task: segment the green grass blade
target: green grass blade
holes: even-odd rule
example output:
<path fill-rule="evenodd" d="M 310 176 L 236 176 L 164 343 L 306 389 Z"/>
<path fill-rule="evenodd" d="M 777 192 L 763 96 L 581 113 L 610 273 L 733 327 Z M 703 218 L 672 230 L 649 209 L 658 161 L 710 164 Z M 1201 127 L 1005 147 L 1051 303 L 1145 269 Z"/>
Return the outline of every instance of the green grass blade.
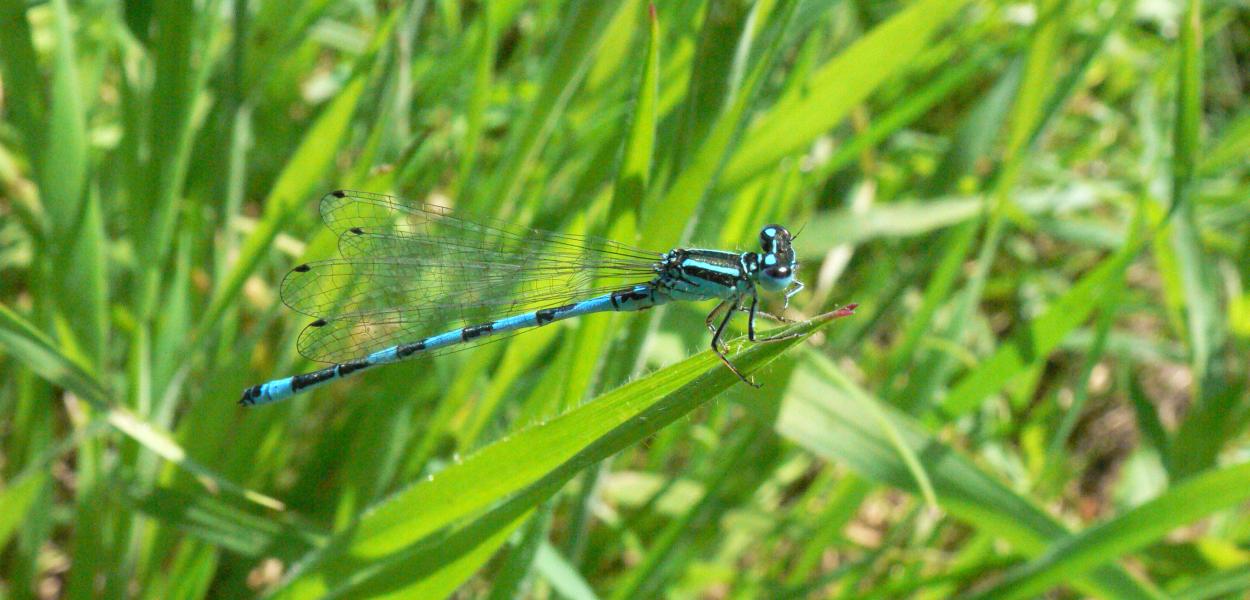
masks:
<path fill-rule="evenodd" d="M 1173 592 L 1173 600 L 1205 600 L 1234 597 L 1238 593 L 1250 588 L 1250 565 L 1242 565 L 1202 576 L 1184 587 Z"/>
<path fill-rule="evenodd" d="M 761 12 L 767 12 L 769 6 L 765 3 L 710 2 L 704 10 L 715 13 L 715 17 L 702 20 L 694 46 L 692 64 L 698 66 L 690 71 L 683 102 L 677 110 L 675 132 L 671 137 L 671 146 L 665 153 L 676 171 L 684 168 L 699 146 L 704 141 L 719 115 L 727 108 L 726 103 L 740 90 L 741 80 L 734 77 L 735 62 L 741 55 L 735 49 L 749 46 L 756 35 L 749 29 Z M 678 18 L 670 8 L 664 15 L 666 19 Z"/>
<path fill-rule="evenodd" d="M 134 183 L 130 222 L 132 241 L 137 253 L 148 258 L 137 265 L 141 279 L 136 296 L 137 311 L 141 320 L 148 321 L 159 304 L 160 279 L 173 238 L 183 194 L 183 187 L 190 159 L 193 108 L 212 62 L 212 55 L 201 42 L 201 28 L 216 22 L 202 13 L 209 7 L 200 8 L 191 0 L 178 0 L 157 4 L 153 16 L 162 26 L 153 29 L 152 46 L 154 79 L 146 92 L 150 106 L 146 146 L 141 151 L 147 159 L 143 167 L 146 176 Z"/>
<path fill-rule="evenodd" d="M 540 545 L 546 541 L 551 525 L 551 501 L 535 510 L 520 537 L 508 550 L 507 557 L 494 580 L 489 600 L 508 600 L 525 595 L 526 583 Z"/>
<path fill-rule="evenodd" d="M 69 352 L 80 352 L 86 363 L 97 365 L 103 360 L 107 343 L 106 272 L 104 261 L 104 226 L 98 195 L 87 189 L 88 157 L 86 115 L 76 53 L 76 40 L 71 34 L 71 14 L 65 1 L 52 2 L 56 40 L 47 123 L 39 155 L 43 159 L 39 169 L 40 189 L 50 228 L 46 251 L 53 280 L 54 295 L 45 299 L 55 301 L 57 311 L 66 324 L 56 332 Z"/>
<path fill-rule="evenodd" d="M 1201 159 L 1201 131 L 1203 103 L 1203 39 L 1202 0 L 1186 0 L 1185 7 L 1180 23 L 1180 41 L 1177 80 L 1178 87 L 1173 144 L 1174 148 L 1172 167 L 1172 202 L 1169 215 L 1185 202 Z"/>
<path fill-rule="evenodd" d="M 56 39 L 47 122 L 41 152 L 43 159 L 40 170 L 40 190 L 54 235 L 72 236 L 72 226 L 79 218 L 84 199 L 84 186 L 88 168 L 85 114 L 75 52 L 76 45 L 70 29 L 72 18 L 66 0 L 51 1 Z"/>
<path fill-rule="evenodd" d="M 986 206 L 984 199 L 979 197 L 956 197 L 952 198 L 935 198 L 923 201 L 901 201 L 888 204 L 874 205 L 863 211 L 841 209 L 825 212 L 812 219 L 808 226 L 814 230 L 823 232 L 819 238 L 805 239 L 801 248 L 796 248 L 802 260 L 818 260 L 839 244 L 849 244 L 856 245 L 882 239 L 897 239 L 923 235 L 979 218 Z"/>
<path fill-rule="evenodd" d="M 852 108 L 864 100 L 884 82 L 910 64 L 928 45 L 930 37 L 966 4 L 966 0 L 922 0 L 914 3 L 878 27 L 812 74 L 804 96 L 792 98 L 773 107 L 751 127 L 742 145 L 733 155 L 726 166 L 718 187 L 731 189 L 770 167 L 784 156 L 805 150 L 809 144 L 845 118 Z"/>
<path fill-rule="evenodd" d="M 1012 105 L 1001 166 L 993 183 L 983 239 L 965 289 L 955 302 L 954 315 L 943 336 L 946 340 L 960 340 L 967 337 L 967 331 L 976 307 L 982 299 L 991 271 L 1007 229 L 1007 216 L 1019 214 L 1010 196 L 1017 182 L 1029 142 L 1035 138 L 1035 131 L 1046 123 L 1043 109 L 1049 83 L 1053 75 L 1054 58 L 1066 24 L 1066 14 L 1058 10 L 1059 1 L 1042 2 L 1039 11 L 1043 13 L 1035 26 L 1020 82 Z M 911 402 L 928 404 L 939 384 L 944 384 L 954 362 L 954 355 L 936 352 L 920 368 L 926 375 L 922 385 L 907 391 L 918 397 Z"/>
<path fill-rule="evenodd" d="M 1022 330 L 953 386 L 943 405 L 943 411 L 950 415 L 959 415 L 975 408 L 982 399 L 996 392 L 1031 365 L 1044 360 L 1062 341 L 1064 337 L 1084 321 L 1098 306 L 1115 280 L 1120 279 L 1145 242 L 1142 237 L 1135 237 L 1123 248 L 1081 279 L 1059 298 L 1039 317 L 1022 326 Z"/>
<path fill-rule="evenodd" d="M 874 120 L 867 130 L 856 135 L 845 144 L 838 148 L 835 154 L 819 168 L 823 174 L 833 174 L 850 164 L 867 151 L 918 119 L 940 102 L 947 99 L 987 69 L 1000 49 L 983 48 L 948 71 L 938 74 L 935 80 L 908 97 L 900 104 L 889 108 L 889 112 Z"/>
<path fill-rule="evenodd" d="M 390 562 L 385 570 L 367 574 L 371 577 L 350 588 L 348 594 L 361 597 L 430 598 L 443 598 L 451 596 L 473 573 L 481 568 L 507 539 L 528 520 L 533 517 L 534 510 L 529 510 L 501 525 L 492 524 L 479 532 L 472 529 L 469 535 L 453 536 L 449 543 L 424 548 L 409 555 L 401 553 L 401 560 Z M 430 563 L 437 565 L 437 569 L 427 573 Z"/>
<path fill-rule="evenodd" d="M 907 321 L 900 342 L 891 354 L 887 385 L 893 389 L 896 378 L 908 365 L 914 365 L 913 372 L 901 398 L 904 405 L 927 404 L 931 390 L 942 377 L 935 365 L 939 360 L 935 352 L 916 352 L 922 337 L 930 331 L 934 317 L 941 306 L 949 302 L 962 264 L 971 249 L 980 226 L 979 218 L 946 233 L 940 243 L 939 257 L 926 286 L 920 307 Z M 1019 83 L 1021 68 L 1012 67 L 1007 70 L 961 122 L 951 145 L 924 188 L 931 193 L 951 192 L 958 188 L 958 183 L 972 174 L 978 161 L 986 160 L 1010 109 L 1012 97 Z M 935 210 L 933 214 L 943 214 L 942 210 Z"/>
<path fill-rule="evenodd" d="M 54 263 L 55 272 L 59 275 L 57 279 L 59 308 L 74 329 L 85 362 L 99 365 L 106 359 L 109 345 L 107 238 L 105 231 L 104 210 L 98 191 L 94 189 L 88 191 L 81 205 L 81 212 L 66 237 L 55 238 L 62 247 L 55 254 L 59 260 Z"/>
<path fill-rule="evenodd" d="M 11 356 L 22 362 L 41 378 L 63 389 L 69 390 L 88 401 L 101 405 L 106 404 L 107 393 L 92 373 L 91 368 L 75 361 L 58 350 L 55 344 L 26 320 L 6 306 L 0 304 L 0 346 L 6 349 Z"/>
<path fill-rule="evenodd" d="M 838 368 L 820 355 L 810 352 L 796 375 L 776 428 L 782 435 L 821 457 L 842 462 L 865 478 L 916 493 L 918 482 L 877 420 L 865 414 L 861 401 L 871 398 L 926 468 L 939 502 L 944 509 L 967 524 L 1011 543 L 1014 549 L 1032 557 L 1041 554 L 1049 544 L 1068 536 L 1068 529 L 1031 500 L 1015 492 L 909 418 L 862 391 L 847 393 L 848 378 L 839 378 L 840 384 L 830 380 L 826 374 Z M 1103 566 L 1073 581 L 1080 590 L 1110 598 L 1161 598 L 1159 593 L 1116 566 Z"/>
<path fill-rule="evenodd" d="M 702 498 L 669 522 L 650 542 L 640 564 L 633 568 L 617 585 L 610 598 L 617 600 L 655 596 L 663 589 L 662 578 L 666 572 L 671 572 L 674 554 L 679 551 L 679 543 L 693 531 L 699 529 L 701 523 L 714 522 L 726 500 L 720 497 L 729 487 L 728 482 L 743 469 L 741 463 L 746 460 L 759 459 L 747 455 L 748 448 L 758 451 L 758 445 L 752 448 L 752 443 L 759 440 L 753 431 L 747 431 L 735 442 L 720 450 L 715 469 L 704 481 Z"/>
<path fill-rule="evenodd" d="M 200 321 L 200 335 L 215 326 L 228 306 L 233 304 L 246 279 L 252 275 L 269 249 L 281 228 L 297 212 L 309 206 L 321 176 L 330 166 L 360 101 L 366 82 L 366 76 L 362 74 L 353 79 L 340 93 L 308 130 L 299 147 L 288 161 L 265 201 L 265 212 L 255 231 L 245 241 L 231 271 L 222 278 L 227 282 L 218 287 L 204 318 Z"/>
<path fill-rule="evenodd" d="M 482 141 L 482 135 L 486 110 L 489 105 L 493 86 L 493 69 L 497 51 L 500 26 L 497 22 L 499 10 L 494 3 L 484 3 L 481 8 L 481 14 L 478 19 L 479 28 L 473 74 L 473 85 L 466 113 L 466 128 L 457 184 L 464 187 L 478 160 L 479 146 Z"/>
<path fill-rule="evenodd" d="M 1018 598 L 1033 597 L 1047 589 L 1073 577 L 1077 577 L 1101 565 L 1114 562 L 1124 555 L 1141 549 L 1164 538 L 1169 532 L 1219 511 L 1234 508 L 1250 499 L 1250 487 L 1245 484 L 1250 478 L 1250 463 L 1243 463 L 1205 472 L 1173 487 L 1157 498 L 1110 519 L 1055 542 L 1032 561 L 1009 571 L 1003 581 L 975 597 L 982 598 Z"/>
<path fill-rule="evenodd" d="M 166 526 L 175 528 L 214 546 L 249 557 L 277 556 L 282 559 L 291 560 L 308 551 L 323 544 L 328 534 L 289 518 L 259 517 L 212 496 L 162 487 L 144 491 L 132 488 L 124 490 L 123 499 L 129 506 Z"/>
<path fill-rule="evenodd" d="M 784 32 L 793 16 L 797 2 L 787 2 L 778 12 L 772 38 L 761 42 L 763 47 L 750 72 L 733 101 L 717 118 L 704 140 L 667 190 L 661 195 L 655 195 L 643 208 L 642 216 L 643 238 L 652 246 L 664 248 L 677 246 L 706 194 L 717 179 L 718 174 L 736 136 L 742 126 L 755 97 L 784 41 Z"/>
<path fill-rule="evenodd" d="M 548 543 L 544 542 L 539 546 L 534 566 L 537 572 L 562 596 L 571 600 L 594 600 L 598 598 L 591 587 L 571 563 L 555 548 Z"/>
<path fill-rule="evenodd" d="M 1045 0 L 1037 6 L 1040 13 L 1029 47 L 1021 80 L 1012 109 L 1003 158 L 1004 163 L 1003 174 L 995 185 L 1000 192 L 1015 184 L 1015 172 L 1026 149 L 1046 122 L 1045 108 L 1050 84 L 1054 78 L 1056 55 L 1064 41 L 1069 17 L 1063 10 L 1064 0 Z"/>
<path fill-rule="evenodd" d="M 579 471 L 639 441 L 738 383 L 737 377 L 722 366 L 709 350 L 599 397 L 548 422 L 524 429 L 394 496 L 369 511 L 358 524 L 335 538 L 327 550 L 309 558 L 276 595 L 280 597 L 301 597 L 328 593 L 351 581 L 355 573 L 371 571 L 370 564 L 381 562 L 477 513 L 528 490 L 555 490 Z M 746 347 L 736 342 L 731 358 L 744 372 L 755 371 L 801 340 L 796 338 L 782 342 Z M 792 331 L 804 337 L 851 311 L 839 311 L 793 326 Z M 535 504 L 521 504 L 518 510 L 527 510 L 545 498 L 536 493 Z M 517 522 L 504 516 L 499 518 L 501 526 Z"/>
<path fill-rule="evenodd" d="M 1174 216 L 1169 225 L 1174 275 L 1179 281 L 1182 291 L 1185 326 L 1194 380 L 1193 403 L 1175 438 L 1168 464 L 1173 476 L 1183 478 L 1212 466 L 1229 433 L 1224 431 L 1229 411 L 1236 410 L 1237 385 L 1228 380 L 1221 367 L 1211 364 L 1224 341 L 1224 327 L 1216 291 L 1215 277 L 1202 237 L 1203 229 L 1198 220 L 1196 174 L 1201 161 L 1200 151 L 1203 104 L 1203 36 L 1202 1 L 1189 0 L 1182 18 L 1178 68 L 1178 92 L 1173 140 L 1172 173 L 1172 198 L 1168 216 Z"/>
<path fill-rule="evenodd" d="M 28 154 L 36 162 L 41 160 L 43 124 L 44 120 L 44 88 L 38 68 L 39 64 L 33 44 L 31 29 L 27 16 L 27 3 L 22 0 L 0 0 L 0 72 L 5 82 L 6 110 L 11 114 L 6 120 L 21 131 L 23 143 Z"/>
<path fill-rule="evenodd" d="M 151 451 L 198 477 L 207 485 L 231 492 L 248 500 L 270 508 L 282 507 L 282 503 L 274 499 L 238 486 L 188 456 L 171 435 L 134 414 L 111 403 L 106 391 L 88 371 L 58 350 L 49 340 L 18 315 L 0 304 L 0 346 L 45 380 L 57 386 L 73 392 L 90 403 L 112 426 Z"/>
<path fill-rule="evenodd" d="M 1078 421 L 1085 412 L 1089 396 L 1089 381 L 1094 368 L 1104 358 L 1108 335 L 1111 330 L 1117 315 L 1116 311 L 1121 302 L 1122 280 L 1117 277 L 1107 283 L 1106 295 L 1100 303 L 1100 312 L 1091 346 L 1076 382 L 1073 400 L 1067 408 L 1052 435 L 1038 478 L 1044 480 L 1049 477 L 1061 458 L 1066 457 L 1065 447 Z M 1040 362 L 1033 368 L 1042 368 Z"/>
<path fill-rule="evenodd" d="M 33 507 L 42 494 L 45 485 L 49 483 L 50 473 L 46 466 L 36 464 L 25 470 L 15 479 L 5 482 L 5 487 L 0 492 L 0 522 L 0 547 L 5 547 L 17 529 L 26 519 L 27 512 Z"/>
<path fill-rule="evenodd" d="M 469 212 L 481 212 L 480 208 L 487 200 L 513 210 L 522 184 L 538 153 L 542 150 L 568 105 L 573 93 L 584 78 L 611 16 L 620 4 L 620 0 L 607 0 L 600 2 L 578 2 L 565 22 L 565 27 L 552 51 L 552 56 L 545 68 L 542 86 L 508 143 L 503 165 L 497 168 L 493 186 L 484 186 L 474 200 Z"/>
<path fill-rule="evenodd" d="M 1206 175 L 1216 175 L 1228 168 L 1241 165 L 1245 156 L 1250 155 L 1250 107 L 1246 107 L 1221 131 L 1219 136 L 1201 157 L 1201 174 Z"/>
<path fill-rule="evenodd" d="M 614 230 L 618 221 L 625 218 L 631 226 L 631 231 L 614 232 L 627 237 L 612 238 L 634 244 L 636 236 L 637 211 L 644 198 L 649 186 L 656 141 L 660 67 L 660 39 L 659 25 L 654 5 L 648 5 L 648 33 L 645 59 L 635 99 L 632 117 L 615 183 L 614 194 L 609 218 Z"/>
<path fill-rule="evenodd" d="M 658 21 L 653 7 L 649 5 L 646 56 L 635 97 L 633 110 L 615 180 L 604 237 L 633 244 L 638 242 L 638 215 L 650 185 L 656 141 L 660 38 Z M 589 385 L 596 372 L 611 370 L 599 364 L 634 364 L 638 345 L 621 344 L 612 355 L 605 357 L 602 349 L 607 345 L 612 324 L 622 320 L 614 317 L 581 323 L 573 342 L 575 346 L 566 389 L 565 407 L 572 406 L 594 391 Z M 598 386 L 614 384 L 618 376 L 604 377 L 601 373 Z"/>
<path fill-rule="evenodd" d="M 633 244 L 638 242 L 638 215 L 650 184 L 656 141 L 660 38 L 658 21 L 653 6 L 649 5 L 646 56 L 634 98 L 634 105 L 615 179 L 606 227 L 596 231 L 607 238 Z M 605 385 L 613 384 L 620 378 L 606 365 L 632 365 L 636 360 L 638 344 L 620 344 L 611 355 L 605 356 L 603 350 L 608 344 L 613 324 L 622 320 L 612 317 L 582 322 L 573 338 L 574 349 L 566 378 L 564 407 L 573 406 Z M 608 143 L 610 147 L 618 146 L 614 141 Z"/>
<path fill-rule="evenodd" d="M 1169 216 L 1180 210 L 1179 218 L 1172 225 L 1172 241 L 1184 291 L 1188 333 L 1195 377 L 1201 382 L 1207 374 L 1211 357 L 1219 340 L 1216 302 L 1209 291 L 1213 289 L 1212 278 L 1204 261 L 1192 194 L 1195 174 L 1200 161 L 1200 134 L 1202 109 L 1202 4 L 1200 0 L 1188 0 L 1181 23 L 1180 58 L 1178 69 L 1178 94 L 1172 156 L 1172 196 Z"/>

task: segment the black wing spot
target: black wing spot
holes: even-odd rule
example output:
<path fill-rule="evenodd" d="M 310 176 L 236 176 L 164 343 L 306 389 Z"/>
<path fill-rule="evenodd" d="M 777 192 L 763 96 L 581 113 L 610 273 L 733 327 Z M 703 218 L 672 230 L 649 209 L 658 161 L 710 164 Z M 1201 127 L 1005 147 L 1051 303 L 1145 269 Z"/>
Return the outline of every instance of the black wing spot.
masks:
<path fill-rule="evenodd" d="M 293 271 L 303 273 L 310 271 L 311 267 L 307 264 L 301 264 L 301 265 L 294 267 Z"/>
<path fill-rule="evenodd" d="M 352 234 L 360 235 L 364 234 L 364 230 L 362 228 L 358 227 L 354 227 L 349 230 Z"/>
<path fill-rule="evenodd" d="M 343 198 L 346 196 L 346 192 L 343 190 L 336 190 L 331 192 L 331 195 L 336 197 L 339 198 Z"/>
<path fill-rule="evenodd" d="M 318 319 L 309 324 L 310 327 L 322 327 L 328 324 L 325 319 Z"/>

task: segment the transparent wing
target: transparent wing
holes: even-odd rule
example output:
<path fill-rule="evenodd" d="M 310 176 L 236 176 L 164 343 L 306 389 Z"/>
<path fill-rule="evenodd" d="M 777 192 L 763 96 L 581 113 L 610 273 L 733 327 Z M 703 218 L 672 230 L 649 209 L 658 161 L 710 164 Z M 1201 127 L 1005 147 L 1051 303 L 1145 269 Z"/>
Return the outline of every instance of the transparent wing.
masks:
<path fill-rule="evenodd" d="M 283 301 L 294 310 L 319 318 L 301 333 L 297 348 L 309 359 L 339 363 L 396 344 L 529 311 L 553 307 L 653 279 L 659 254 L 596 238 L 535 230 L 496 220 L 465 219 L 451 215 L 447 209 L 376 194 L 346 191 L 329 194 L 322 200 L 321 211 L 326 224 L 340 235 L 339 247 L 343 258 L 299 265 L 286 276 L 281 287 Z M 498 337 L 478 338 L 482 343 Z"/>

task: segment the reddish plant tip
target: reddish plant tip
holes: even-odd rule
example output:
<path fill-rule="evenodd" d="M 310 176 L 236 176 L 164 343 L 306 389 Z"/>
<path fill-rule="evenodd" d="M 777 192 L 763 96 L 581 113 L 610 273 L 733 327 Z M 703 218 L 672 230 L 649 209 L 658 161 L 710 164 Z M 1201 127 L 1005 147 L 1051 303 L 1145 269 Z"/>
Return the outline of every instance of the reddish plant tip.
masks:
<path fill-rule="evenodd" d="M 858 306 L 858 304 L 853 303 L 845 306 L 836 310 L 832 313 L 834 317 L 845 317 L 855 315 L 854 311 Z"/>
<path fill-rule="evenodd" d="M 655 5 L 652 1 L 649 5 L 649 14 L 651 21 L 655 21 L 657 17 L 657 14 Z"/>

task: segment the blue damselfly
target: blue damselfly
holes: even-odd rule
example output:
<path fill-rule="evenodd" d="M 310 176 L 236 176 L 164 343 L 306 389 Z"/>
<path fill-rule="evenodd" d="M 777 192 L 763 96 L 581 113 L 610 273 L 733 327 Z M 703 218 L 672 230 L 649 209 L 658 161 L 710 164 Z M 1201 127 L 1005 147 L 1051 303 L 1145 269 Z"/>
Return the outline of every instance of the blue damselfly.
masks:
<path fill-rule="evenodd" d="M 782 294 L 787 301 L 804 286 L 795 278 L 798 266 L 788 229 L 770 224 L 760 230 L 761 253 L 699 249 L 675 249 L 665 253 L 651 252 L 604 239 L 532 229 L 493 219 L 469 219 L 437 206 L 367 192 L 336 191 L 324 196 L 320 208 L 325 224 L 338 234 L 341 258 L 303 264 L 290 271 L 281 284 L 281 298 L 290 308 L 315 318 L 299 335 L 298 350 L 308 359 L 335 364 L 323 369 L 248 387 L 239 404 L 252 405 L 278 401 L 371 367 L 417 357 L 445 354 L 561 320 L 597 312 L 643 310 L 672 301 L 720 300 L 705 321 L 712 334 L 711 347 L 729 369 L 746 383 L 756 386 L 727 359 L 722 335 L 734 312 L 748 312 L 748 337 L 753 341 L 775 341 L 792 336 L 756 336 L 755 323 L 757 314 L 784 321 L 759 309 L 758 290 Z"/>

